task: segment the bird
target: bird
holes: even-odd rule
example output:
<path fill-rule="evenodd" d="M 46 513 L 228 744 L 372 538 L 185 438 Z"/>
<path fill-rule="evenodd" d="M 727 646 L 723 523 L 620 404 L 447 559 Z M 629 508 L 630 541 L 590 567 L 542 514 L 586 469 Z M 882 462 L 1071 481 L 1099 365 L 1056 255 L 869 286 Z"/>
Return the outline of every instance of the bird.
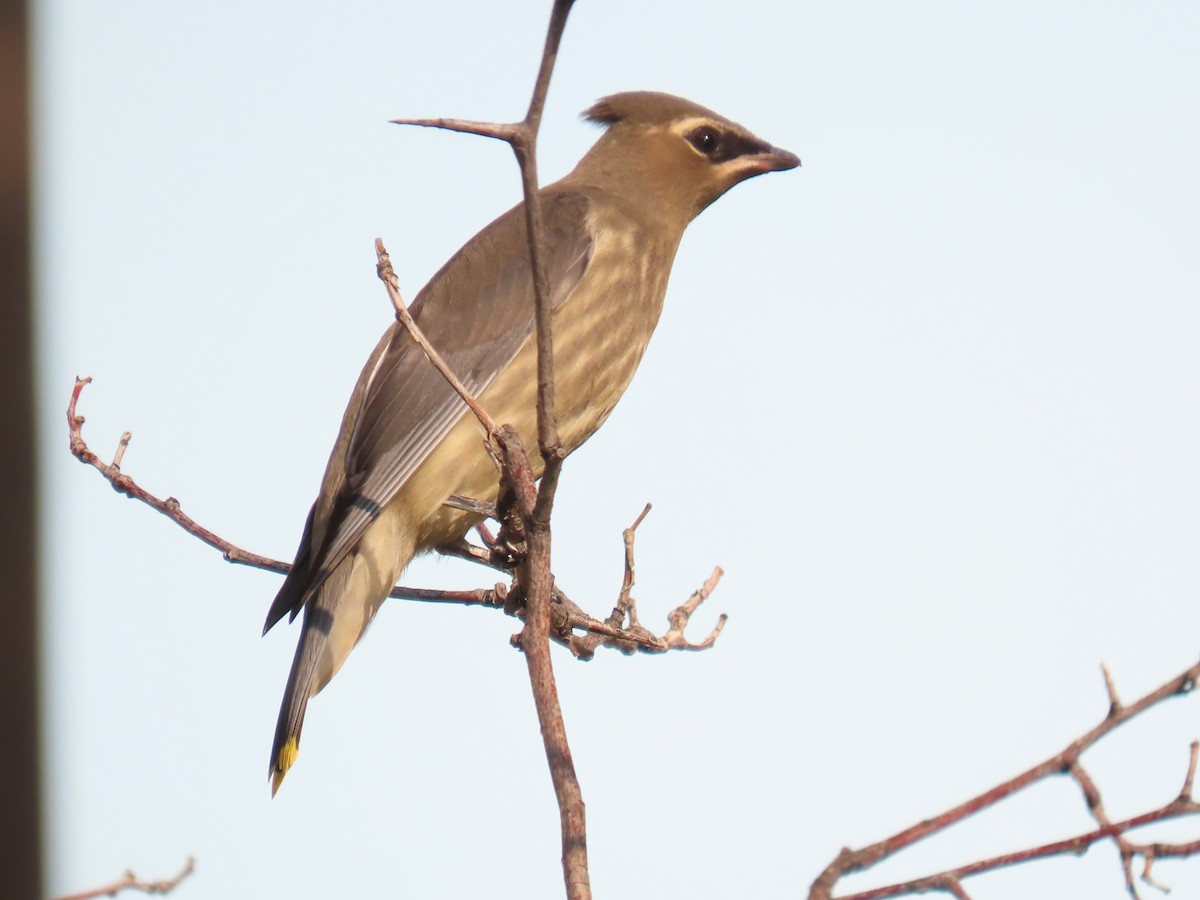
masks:
<path fill-rule="evenodd" d="M 561 445 L 569 454 L 604 424 L 633 377 L 660 316 L 674 258 L 687 224 L 733 186 L 756 175 L 799 167 L 800 158 L 757 137 L 746 128 L 691 101 L 665 93 L 636 90 L 598 99 L 582 116 L 604 132 L 568 175 L 538 191 L 544 219 L 544 254 L 552 312 L 556 410 Z M 482 514 L 446 504 L 451 495 L 494 501 L 498 493 L 497 468 L 486 451 L 483 428 L 398 321 L 378 341 L 354 388 L 292 565 L 267 614 L 263 635 L 284 617 L 304 616 L 275 731 L 269 769 L 273 797 L 296 759 L 308 701 L 326 686 L 347 659 L 412 558 L 461 537 L 482 520 Z M 420 330 L 496 422 L 512 424 L 527 447 L 536 445 L 536 370 L 535 303 L 522 204 L 510 209 L 469 240 L 430 280 L 408 307 Z M 531 460 L 539 477 L 543 461 Z"/>

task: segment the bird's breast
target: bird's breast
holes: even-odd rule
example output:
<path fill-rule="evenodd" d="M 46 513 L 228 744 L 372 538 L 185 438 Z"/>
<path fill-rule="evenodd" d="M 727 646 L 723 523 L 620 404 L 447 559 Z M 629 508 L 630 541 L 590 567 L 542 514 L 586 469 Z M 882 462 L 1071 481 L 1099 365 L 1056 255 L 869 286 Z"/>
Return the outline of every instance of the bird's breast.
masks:
<path fill-rule="evenodd" d="M 678 239 L 651 236 L 612 212 L 592 221 L 595 243 L 589 266 L 568 299 L 557 308 L 552 319 L 556 410 L 560 441 L 568 453 L 574 451 L 603 424 L 630 383 L 659 318 Z M 419 546 L 428 547 L 461 535 L 469 525 L 472 516 L 440 505 L 450 493 L 493 501 L 497 492 L 497 470 L 484 451 L 483 432 L 472 414 L 461 420 L 401 492 L 422 499 L 416 505 L 430 508 L 431 516 L 420 523 Z M 534 334 L 479 399 L 495 421 L 512 425 L 519 432 L 539 476 L 542 459 L 536 454 L 537 354 Z"/>
<path fill-rule="evenodd" d="M 645 241 L 637 230 L 610 228 L 599 231 L 589 268 L 569 300 L 561 307 L 554 321 L 556 403 L 560 438 L 569 452 L 577 448 L 604 422 L 628 386 L 642 358 L 661 313 L 675 245 Z"/>

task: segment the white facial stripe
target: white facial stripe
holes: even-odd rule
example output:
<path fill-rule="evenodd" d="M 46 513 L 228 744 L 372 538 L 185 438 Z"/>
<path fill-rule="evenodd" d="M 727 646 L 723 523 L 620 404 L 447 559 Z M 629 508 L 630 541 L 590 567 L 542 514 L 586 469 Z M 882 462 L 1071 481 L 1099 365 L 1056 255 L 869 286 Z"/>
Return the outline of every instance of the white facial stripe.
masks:
<path fill-rule="evenodd" d="M 672 132 L 682 137 L 685 136 L 698 127 L 703 126 L 707 126 L 722 132 L 729 130 L 727 125 L 713 120 L 707 117 L 699 117 L 697 116 L 675 122 L 672 126 Z"/>

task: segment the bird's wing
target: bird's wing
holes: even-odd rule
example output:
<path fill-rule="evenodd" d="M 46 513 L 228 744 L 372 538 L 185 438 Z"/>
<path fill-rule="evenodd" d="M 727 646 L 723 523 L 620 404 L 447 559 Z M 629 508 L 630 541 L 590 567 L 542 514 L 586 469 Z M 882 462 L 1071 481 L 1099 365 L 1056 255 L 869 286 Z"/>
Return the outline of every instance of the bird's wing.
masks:
<path fill-rule="evenodd" d="M 398 322 L 394 323 L 376 346 L 355 387 L 317 499 L 308 517 L 295 563 L 269 611 L 264 632 L 290 611 L 293 618 L 468 408 Z M 411 306 L 413 317 L 426 337 L 468 389 L 479 397 L 516 355 L 534 330 L 534 296 L 522 205 L 498 218 L 463 246 L 430 281 Z M 566 300 L 580 280 L 591 258 L 593 241 L 587 223 L 588 199 L 578 192 L 543 193 L 546 267 L 553 309 Z"/>

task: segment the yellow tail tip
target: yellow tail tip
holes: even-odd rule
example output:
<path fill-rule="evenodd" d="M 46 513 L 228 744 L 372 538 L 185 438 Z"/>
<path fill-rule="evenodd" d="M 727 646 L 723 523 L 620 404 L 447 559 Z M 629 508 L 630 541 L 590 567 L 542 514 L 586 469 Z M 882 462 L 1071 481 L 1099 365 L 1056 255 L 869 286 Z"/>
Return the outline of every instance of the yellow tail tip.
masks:
<path fill-rule="evenodd" d="M 270 773 L 272 782 L 272 797 L 275 796 L 286 774 L 294 763 L 298 753 L 298 738 L 293 736 L 288 738 L 279 752 L 277 760 Z"/>

